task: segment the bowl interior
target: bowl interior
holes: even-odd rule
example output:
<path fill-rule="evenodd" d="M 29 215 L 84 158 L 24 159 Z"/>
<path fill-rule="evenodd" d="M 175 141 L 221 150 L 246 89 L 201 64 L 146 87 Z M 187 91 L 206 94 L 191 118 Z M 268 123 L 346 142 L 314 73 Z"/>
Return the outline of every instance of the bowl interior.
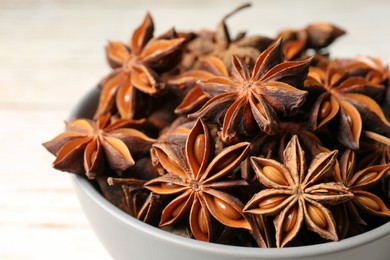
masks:
<path fill-rule="evenodd" d="M 285 248 L 267 248 L 263 249 L 232 246 L 203 242 L 192 239 L 186 238 L 167 232 L 155 227 L 142 222 L 124 212 L 112 204 L 102 196 L 92 184 L 91 182 L 82 177 L 74 175 L 72 177 L 74 181 L 76 190 L 86 195 L 91 202 L 95 203 L 108 214 L 125 225 L 130 227 L 134 230 L 144 233 L 156 239 L 170 243 L 178 247 L 182 247 L 196 251 L 209 252 L 210 254 L 227 255 L 233 255 L 247 259 L 255 259 L 259 257 L 266 259 L 287 259 L 286 256 L 293 256 L 297 258 L 306 258 L 312 256 L 324 255 L 337 252 L 350 250 L 354 248 L 369 244 L 386 236 L 386 241 L 390 241 L 390 221 L 379 227 L 359 235 L 341 240 L 337 242 L 331 242 L 315 245 Z M 85 96 L 73 112 L 70 118 L 81 117 L 91 118 L 95 110 L 99 96 L 99 90 L 96 88 Z"/>

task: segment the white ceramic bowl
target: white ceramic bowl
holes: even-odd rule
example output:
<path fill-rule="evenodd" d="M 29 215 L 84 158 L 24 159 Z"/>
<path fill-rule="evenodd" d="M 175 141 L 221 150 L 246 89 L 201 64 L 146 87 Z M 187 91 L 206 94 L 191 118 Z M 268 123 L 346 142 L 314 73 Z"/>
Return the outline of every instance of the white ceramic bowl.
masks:
<path fill-rule="evenodd" d="M 119 209 L 104 198 L 88 180 L 78 176 L 73 176 L 74 186 L 83 209 L 95 232 L 101 242 L 114 259 L 127 259 L 142 260 L 146 259 L 187 260 L 264 260 L 268 259 L 289 260 L 307 259 L 324 260 L 344 260 L 348 259 L 355 260 L 390 260 L 390 222 L 363 234 L 336 242 L 332 242 L 316 245 L 278 249 L 274 248 L 268 249 L 230 246 L 208 243 L 180 237 L 144 223 L 132 217 Z M 98 99 L 98 91 L 94 90 L 85 97 L 76 108 L 72 116 L 87 117 L 92 115 Z"/>

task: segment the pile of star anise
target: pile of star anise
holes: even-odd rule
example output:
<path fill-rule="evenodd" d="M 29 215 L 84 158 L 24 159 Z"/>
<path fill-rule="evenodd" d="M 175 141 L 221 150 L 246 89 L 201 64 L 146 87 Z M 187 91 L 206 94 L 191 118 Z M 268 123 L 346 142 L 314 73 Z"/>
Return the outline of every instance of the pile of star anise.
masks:
<path fill-rule="evenodd" d="M 180 32 L 172 29 L 159 36 L 153 36 L 154 26 L 151 16 L 147 14 L 128 42 L 109 42 L 106 48 L 107 59 L 113 71 L 99 83 L 100 96 L 94 118 L 76 118 L 66 123 L 66 131 L 43 145 L 56 156 L 53 167 L 59 170 L 83 175 L 95 183 L 108 200 L 135 218 L 174 233 L 204 241 L 242 246 L 279 247 L 304 245 L 346 238 L 376 227 L 388 221 L 390 216 L 390 124 L 382 108 L 389 104 L 390 70 L 378 59 L 363 57 L 338 59 L 330 56 L 326 48 L 345 31 L 328 23 L 314 23 L 302 29 L 281 31 L 274 39 L 258 35 L 248 36 L 243 32 L 232 37 L 226 25 L 226 19 L 246 5 L 225 16 L 214 31 Z"/>

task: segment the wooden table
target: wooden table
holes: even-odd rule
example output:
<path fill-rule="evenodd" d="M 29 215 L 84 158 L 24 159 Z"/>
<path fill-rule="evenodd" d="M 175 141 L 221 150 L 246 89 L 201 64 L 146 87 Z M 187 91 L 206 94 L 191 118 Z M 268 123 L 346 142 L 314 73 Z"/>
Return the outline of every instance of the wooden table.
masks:
<path fill-rule="evenodd" d="M 203 0 L 180 1 L 176 0 L 165 1 L 95 0 L 83 1 L 51 0 L 0 0 L 0 203 L 0 259 L 106 259 L 110 258 L 95 236 L 81 210 L 68 175 L 51 169 L 50 165 L 54 158 L 40 146 L 42 142 L 50 139 L 62 131 L 63 123 L 78 100 L 109 71 L 103 51 L 107 39 L 126 41 L 133 30 L 141 21 L 146 10 L 150 10 L 156 22 L 157 32 L 162 32 L 174 25 L 179 29 L 187 30 L 208 27 L 213 28 L 223 15 L 243 1 Z M 254 7 L 232 17 L 228 22 L 233 31 L 247 29 L 251 32 L 273 36 L 279 30 L 286 27 L 301 27 L 310 22 L 321 20 L 330 21 L 348 30 L 349 34 L 332 45 L 332 56 L 351 57 L 362 54 L 383 58 L 386 63 L 390 63 L 390 15 L 390 1 L 383 0 L 357 1 L 289 1 L 273 0 L 266 3 L 254 0 Z"/>

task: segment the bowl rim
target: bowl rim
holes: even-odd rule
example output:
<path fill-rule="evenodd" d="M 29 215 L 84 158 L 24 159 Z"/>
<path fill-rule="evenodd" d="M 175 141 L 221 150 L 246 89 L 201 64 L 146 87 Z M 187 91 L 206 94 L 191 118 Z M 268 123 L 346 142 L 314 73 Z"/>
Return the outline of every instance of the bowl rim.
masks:
<path fill-rule="evenodd" d="M 222 255 L 234 255 L 238 257 L 266 257 L 270 259 L 288 257 L 307 257 L 323 255 L 349 250 L 362 245 L 367 244 L 386 236 L 390 234 L 390 221 L 372 230 L 366 232 L 362 234 L 334 242 L 329 242 L 321 244 L 295 247 L 279 248 L 268 248 L 246 247 L 235 246 L 212 243 L 204 242 L 170 233 L 143 222 L 135 218 L 118 208 L 110 202 L 93 186 L 91 182 L 79 175 L 72 175 L 73 182 L 76 188 L 80 190 L 101 208 L 114 218 L 126 225 L 140 232 L 172 244 L 196 251 L 202 251 L 206 253 Z"/>

